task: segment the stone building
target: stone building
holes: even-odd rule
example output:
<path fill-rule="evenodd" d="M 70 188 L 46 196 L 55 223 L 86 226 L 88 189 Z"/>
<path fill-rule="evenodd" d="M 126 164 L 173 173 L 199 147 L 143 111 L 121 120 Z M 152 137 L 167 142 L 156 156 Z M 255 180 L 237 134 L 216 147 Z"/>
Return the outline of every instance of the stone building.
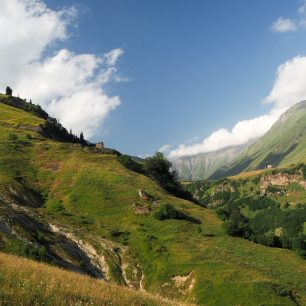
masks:
<path fill-rule="evenodd" d="M 101 150 L 104 149 L 104 143 L 103 142 L 99 142 L 97 143 L 96 144 L 96 148 Z"/>

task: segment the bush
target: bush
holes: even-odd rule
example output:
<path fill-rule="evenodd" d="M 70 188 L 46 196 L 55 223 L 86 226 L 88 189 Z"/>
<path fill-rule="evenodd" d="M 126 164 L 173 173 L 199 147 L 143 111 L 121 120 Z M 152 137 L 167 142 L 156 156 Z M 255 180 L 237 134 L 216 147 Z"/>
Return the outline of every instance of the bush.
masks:
<path fill-rule="evenodd" d="M 11 132 L 8 136 L 8 140 L 13 141 L 15 141 L 19 138 L 18 137 L 16 134 L 12 133 Z"/>
<path fill-rule="evenodd" d="M 230 214 L 227 209 L 223 208 L 225 207 L 221 207 L 217 209 L 216 212 L 220 219 L 224 221 L 228 219 L 230 215 Z"/>
<path fill-rule="evenodd" d="M 154 213 L 154 217 L 159 220 L 172 219 L 183 219 L 185 215 L 177 210 L 170 204 L 162 204 Z"/>
<path fill-rule="evenodd" d="M 154 212 L 154 217 L 159 220 L 170 219 L 175 219 L 177 216 L 177 211 L 172 205 L 168 204 L 162 204 L 157 211 Z"/>
<path fill-rule="evenodd" d="M 228 220 L 224 222 L 224 227 L 227 233 L 228 234 L 232 236 L 240 236 L 245 238 L 249 238 L 251 236 L 252 232 L 248 225 L 248 218 L 244 217 L 240 212 L 239 209 L 235 208 L 237 209 L 232 210 Z"/>

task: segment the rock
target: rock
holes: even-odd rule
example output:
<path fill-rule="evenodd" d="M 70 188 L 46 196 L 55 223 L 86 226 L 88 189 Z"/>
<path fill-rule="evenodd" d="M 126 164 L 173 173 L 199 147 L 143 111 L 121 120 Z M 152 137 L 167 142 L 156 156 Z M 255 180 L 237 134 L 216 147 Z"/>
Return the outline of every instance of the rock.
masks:
<path fill-rule="evenodd" d="M 146 193 L 143 189 L 138 189 L 138 193 L 140 198 L 146 200 L 150 200 L 151 198 L 151 196 Z"/>
<path fill-rule="evenodd" d="M 151 210 L 149 205 L 142 206 L 134 205 L 133 207 L 135 215 L 136 214 L 141 215 L 146 214 L 150 214 Z"/>

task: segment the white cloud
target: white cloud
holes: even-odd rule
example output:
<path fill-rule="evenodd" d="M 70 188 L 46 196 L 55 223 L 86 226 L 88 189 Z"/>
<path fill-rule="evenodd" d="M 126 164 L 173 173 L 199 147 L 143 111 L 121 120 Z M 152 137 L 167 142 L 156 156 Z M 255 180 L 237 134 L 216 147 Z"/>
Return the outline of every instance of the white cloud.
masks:
<path fill-rule="evenodd" d="M 158 152 L 165 153 L 169 152 L 171 146 L 168 144 L 167 144 L 163 146 L 159 149 L 158 148 Z"/>
<path fill-rule="evenodd" d="M 273 124 L 278 118 L 283 111 L 284 110 L 272 110 L 269 114 L 257 117 L 252 119 L 239 121 L 230 131 L 226 129 L 220 129 L 212 133 L 209 137 L 205 138 L 202 142 L 191 145 L 182 144 L 177 148 L 169 153 L 169 158 L 178 158 L 184 156 L 195 155 L 201 153 L 205 153 L 215 151 L 231 146 L 240 145 L 245 143 L 252 139 L 262 136 L 266 131 L 268 131 Z"/>
<path fill-rule="evenodd" d="M 239 121 L 230 131 L 226 129 L 220 129 L 214 132 L 202 141 L 193 145 L 183 144 L 169 153 L 169 158 L 178 158 L 184 156 L 214 151 L 231 146 L 245 143 L 254 138 L 260 137 L 261 136 L 268 131 L 273 124 L 286 109 L 303 100 L 306 100 L 306 57 L 298 56 L 280 65 L 278 68 L 275 81 L 271 91 L 268 96 L 264 99 L 264 103 L 269 103 L 273 104 L 273 108 L 268 114 L 251 119 Z"/>
<path fill-rule="evenodd" d="M 264 102 L 269 103 L 274 103 L 276 107 L 280 108 L 284 108 L 292 106 L 296 103 L 306 99 L 306 57 L 298 56 L 280 65 L 277 71 L 276 78 L 274 85 L 269 95 L 265 98 Z"/>
<path fill-rule="evenodd" d="M 97 56 L 93 54 L 77 54 L 65 49 L 60 49 L 56 47 L 59 42 L 63 42 L 70 37 L 69 28 L 77 16 L 77 11 L 72 7 L 56 11 L 50 9 L 40 0 L 0 0 L 0 59 L 1 81 L 4 87 L 9 84 L 14 90 L 15 94 L 19 93 L 21 97 L 30 98 L 44 107 L 53 116 L 60 119 L 61 123 L 68 128 L 72 128 L 77 133 L 83 131 L 86 137 L 91 137 L 102 124 L 106 116 L 120 104 L 120 99 L 116 97 L 110 97 L 104 92 L 103 87 L 106 83 L 120 80 L 116 75 L 117 70 L 115 66 L 118 59 L 124 52 L 120 49 L 115 49 L 102 56 Z"/>
<path fill-rule="evenodd" d="M 295 21 L 290 19 L 286 19 L 286 18 L 281 17 L 274 21 L 271 27 L 272 31 L 276 32 L 280 32 L 282 33 L 286 32 L 293 31 L 297 30 L 297 26 Z"/>
<path fill-rule="evenodd" d="M 119 58 L 124 52 L 122 49 L 118 48 L 119 49 L 115 49 L 109 52 L 104 55 L 106 59 L 106 64 L 110 66 L 115 66 Z"/>
<path fill-rule="evenodd" d="M 301 0 L 298 9 L 298 13 L 300 14 L 299 18 L 293 19 L 292 19 L 281 17 L 274 21 L 271 27 L 271 31 L 282 33 L 295 31 L 301 29 L 305 29 L 306 27 L 306 0 Z"/>

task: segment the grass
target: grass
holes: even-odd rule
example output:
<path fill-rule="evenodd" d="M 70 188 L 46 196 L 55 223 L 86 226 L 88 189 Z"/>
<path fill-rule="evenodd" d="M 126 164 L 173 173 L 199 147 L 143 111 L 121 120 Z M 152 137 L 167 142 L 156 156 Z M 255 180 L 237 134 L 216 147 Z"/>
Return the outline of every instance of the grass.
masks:
<path fill-rule="evenodd" d="M 234 176 L 227 177 L 229 178 L 227 179 L 236 180 L 241 179 L 245 179 L 249 178 L 254 177 L 265 172 L 265 169 L 261 169 L 259 170 L 250 171 L 246 172 L 243 172 Z"/>
<path fill-rule="evenodd" d="M 146 290 L 171 299 L 175 298 L 190 303 L 209 305 L 296 305 L 295 298 L 301 305 L 306 304 L 306 262 L 288 250 L 267 248 L 242 239 L 227 236 L 223 230 L 222 223 L 212 210 L 205 209 L 190 202 L 173 197 L 148 178 L 127 169 L 120 164 L 114 155 L 96 154 L 76 144 L 59 143 L 42 137 L 29 129 L 20 129 L 17 122 L 10 126 L 16 110 L 21 117 L 17 120 L 22 121 L 22 114 L 29 119 L 29 125 L 40 125 L 40 119 L 0 103 L 0 115 L 4 109 L 7 114 L 0 119 L 0 188 L 4 194 L 12 185 L 22 194 L 27 187 L 40 193 L 44 200 L 43 207 L 26 209 L 44 224 L 50 223 L 66 229 L 76 237 L 93 245 L 98 252 L 105 255 L 109 268 L 110 279 L 118 283 L 123 283 L 119 264 L 114 255 L 114 247 L 106 249 L 103 244 L 110 242 L 116 246 L 118 254 L 129 254 L 125 259 L 130 266 L 129 274 L 136 267 L 140 268 L 144 276 L 142 283 Z M 190 217 L 200 220 L 200 225 L 184 220 L 156 220 L 152 214 L 138 215 L 134 212 L 134 205 L 149 205 L 148 201 L 139 198 L 137 189 L 143 189 L 155 198 L 159 204 L 170 204 Z M 185 276 L 190 273 L 193 280 L 192 286 L 178 287 L 172 279 L 175 276 Z M 18 137 L 17 141 L 8 140 L 8 133 L 15 133 Z M 51 244 L 52 248 L 60 247 L 55 240 Z M 12 241 L 10 237 L 3 235 L 3 241 Z M 29 300 L 28 293 L 24 291 L 24 299 Z M 28 132 L 32 133 L 32 139 L 25 137 Z M 13 293 L 13 289 L 2 290 Z M 26 145 L 19 140 L 26 141 Z M 7 212 L 6 217 L 11 217 Z"/>
<path fill-rule="evenodd" d="M 14 256 L 0 253 L 0 304 L 3 305 L 66 305 L 148 305 L 179 305 L 173 300 L 166 300 L 148 293 L 133 290 L 78 274 L 61 269 Z"/>

